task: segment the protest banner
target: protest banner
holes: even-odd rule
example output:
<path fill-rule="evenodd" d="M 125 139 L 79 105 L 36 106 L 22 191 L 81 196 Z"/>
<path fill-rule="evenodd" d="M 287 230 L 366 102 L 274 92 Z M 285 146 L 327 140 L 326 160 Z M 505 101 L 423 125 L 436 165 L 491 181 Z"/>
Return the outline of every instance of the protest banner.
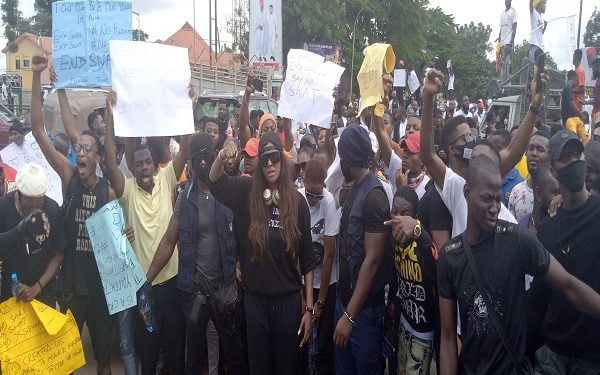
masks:
<path fill-rule="evenodd" d="M 131 245 L 123 231 L 125 222 L 122 209 L 117 200 L 112 200 L 86 220 L 86 226 L 99 272 L 110 315 L 120 312 L 137 304 L 136 293 L 147 279 L 138 262 Z"/>
<path fill-rule="evenodd" d="M 340 44 L 316 43 L 304 43 L 303 49 L 317 54 L 324 57 L 326 61 L 330 61 L 334 63 L 339 65 L 342 61 L 342 48 Z"/>
<path fill-rule="evenodd" d="M 122 137 L 159 136 L 174 136 L 194 133 L 193 110 L 188 88 L 191 78 L 191 74 L 187 49 L 155 43 L 149 43 L 118 41 L 110 41 L 110 47 L 112 70 L 112 87 L 118 97 L 113 113 L 116 136 Z"/>
<path fill-rule="evenodd" d="M 382 100 L 384 95 L 382 79 L 383 73 L 391 73 L 394 67 L 396 58 L 392 46 L 388 44 L 376 43 L 369 46 L 365 49 L 365 56 L 359 72 L 357 78 L 359 84 L 361 101 L 358 114 L 360 115 L 365 108 L 375 105 Z"/>
<path fill-rule="evenodd" d="M 393 87 L 397 87 L 404 88 L 406 87 L 407 77 L 406 69 L 396 69 L 394 70 L 393 81 Z"/>
<path fill-rule="evenodd" d="M 62 205 L 63 200 L 61 180 L 59 176 L 50 165 L 43 154 L 37 142 L 31 132 L 24 137 L 24 142 L 22 146 L 12 143 L 0 151 L 0 156 L 5 164 L 14 169 L 18 173 L 22 166 L 28 163 L 34 163 L 39 165 L 45 170 L 50 182 L 48 191 L 46 195 L 57 202 L 58 206 Z"/>
<path fill-rule="evenodd" d="M 410 73 L 408 80 L 408 84 L 410 92 L 414 94 L 419 89 L 421 85 L 418 78 L 417 74 L 413 69 Z"/>
<path fill-rule="evenodd" d="M 99 0 L 90 1 L 74 0 L 55 1 L 52 5 L 53 65 L 58 75 L 56 85 L 58 89 L 70 87 L 98 87 L 111 85 L 109 46 L 109 40 L 132 40 L 132 10 L 131 1 Z"/>
<path fill-rule="evenodd" d="M 305 50 L 291 49 L 288 54 L 288 63 L 285 81 L 282 86 L 278 112 L 279 116 L 305 122 L 325 128 L 330 128 L 334 104 L 333 90 L 338 84 L 344 68 L 329 61 L 325 61 L 324 57 Z"/>
<path fill-rule="evenodd" d="M 85 365 L 85 359 L 78 327 L 70 309 L 64 314 L 36 300 L 29 302 L 18 302 L 14 297 L 0 304 L 0 361 L 3 374 L 12 375 L 31 374 L 44 375 L 69 374 Z"/>

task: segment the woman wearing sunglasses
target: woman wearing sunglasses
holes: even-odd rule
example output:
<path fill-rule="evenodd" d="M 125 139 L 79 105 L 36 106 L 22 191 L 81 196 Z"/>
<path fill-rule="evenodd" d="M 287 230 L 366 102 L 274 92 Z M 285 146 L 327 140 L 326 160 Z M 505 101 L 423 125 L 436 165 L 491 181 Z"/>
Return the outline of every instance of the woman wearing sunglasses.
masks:
<path fill-rule="evenodd" d="M 252 177 L 230 177 L 223 173 L 225 160 L 236 156 L 237 150 L 233 144 L 227 144 L 215 160 L 210 171 L 211 192 L 216 199 L 232 210 L 240 228 L 240 246 L 237 257 L 240 262 L 243 282 L 245 287 L 244 306 L 246 317 L 250 374 L 291 374 L 297 371 L 298 345 L 303 346 L 309 338 L 313 315 L 313 271 L 315 267 L 310 230 L 310 213 L 305 199 L 297 191 L 292 181 L 293 167 L 283 156 L 281 141 L 274 132 L 266 132 L 261 138 L 259 144 L 259 167 Z M 304 276 L 304 297 L 300 292 L 302 288 L 302 276 Z"/>

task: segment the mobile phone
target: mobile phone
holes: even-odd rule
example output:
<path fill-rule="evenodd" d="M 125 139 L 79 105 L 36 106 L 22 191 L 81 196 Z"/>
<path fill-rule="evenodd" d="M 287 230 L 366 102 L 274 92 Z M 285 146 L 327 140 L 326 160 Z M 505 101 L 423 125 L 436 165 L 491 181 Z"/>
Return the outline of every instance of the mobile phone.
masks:
<path fill-rule="evenodd" d="M 257 78 L 253 80 L 253 85 L 254 89 L 258 92 L 262 92 L 264 86 L 263 81 Z"/>
<path fill-rule="evenodd" d="M 543 53 L 537 57 L 536 62 L 537 70 L 538 74 L 536 78 L 537 80 L 536 90 L 538 93 L 543 92 L 545 88 L 543 86 L 542 88 L 542 83 L 540 77 L 540 76 L 545 70 L 546 55 L 547 54 Z"/>

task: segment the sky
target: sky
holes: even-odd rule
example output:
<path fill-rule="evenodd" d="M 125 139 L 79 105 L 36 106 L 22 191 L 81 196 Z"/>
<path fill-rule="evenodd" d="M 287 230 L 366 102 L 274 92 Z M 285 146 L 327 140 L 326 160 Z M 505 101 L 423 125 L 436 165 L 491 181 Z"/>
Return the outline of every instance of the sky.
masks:
<path fill-rule="evenodd" d="M 141 29 L 148 33 L 151 41 L 158 39 L 166 39 L 181 27 L 186 21 L 193 25 L 193 0 L 132 0 L 133 10 L 140 13 L 140 19 Z M 576 39 L 579 8 L 579 1 L 573 0 L 549 0 L 546 13 L 543 18 L 548 21 L 558 17 L 574 15 L 574 17 L 550 22 L 544 37 L 545 49 L 550 53 L 561 68 L 567 68 L 570 64 L 572 51 L 576 45 Z M 473 21 L 489 24 L 493 30 L 490 42 L 497 38 L 499 31 L 500 14 L 505 7 L 503 0 L 430 0 L 431 6 L 440 6 L 445 13 L 453 15 L 457 24 L 464 24 Z M 513 7 L 517 10 L 519 22 L 515 41 L 519 43 L 525 39 L 529 39 L 530 26 L 528 0 L 513 0 Z M 233 0 L 217 0 L 219 13 L 218 18 L 221 42 L 230 45 L 232 37 L 225 32 L 226 24 L 232 10 Z M 209 32 L 208 0 L 196 0 L 196 28 L 202 36 L 208 40 Z M 600 0 L 584 0 L 582 28 L 582 38 L 587 23 L 595 6 L 600 9 Z M 20 0 L 20 9 L 25 16 L 33 15 L 33 0 Z M 0 56 L 0 70 L 5 69 L 5 57 Z M 135 15 L 132 20 L 134 29 L 138 24 L 138 20 Z M 5 38 L 0 38 L 0 46 L 5 46 L 6 42 Z"/>

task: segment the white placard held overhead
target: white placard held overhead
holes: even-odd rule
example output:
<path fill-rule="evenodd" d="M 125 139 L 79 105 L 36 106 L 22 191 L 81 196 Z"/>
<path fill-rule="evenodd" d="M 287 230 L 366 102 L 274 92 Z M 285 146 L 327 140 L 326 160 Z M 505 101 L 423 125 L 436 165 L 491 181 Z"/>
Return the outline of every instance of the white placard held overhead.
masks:
<path fill-rule="evenodd" d="M 325 62 L 323 57 L 309 51 L 297 49 L 291 49 L 288 54 L 286 78 L 282 86 L 278 112 L 279 116 L 304 122 L 328 129 L 331 123 L 334 106 L 333 90 L 338 84 L 344 68 L 329 61 Z"/>
<path fill-rule="evenodd" d="M 395 87 L 399 87 L 403 88 L 406 87 L 407 76 L 406 75 L 406 69 L 396 69 L 394 70 L 393 81 L 393 86 Z"/>
<path fill-rule="evenodd" d="M 408 84 L 410 92 L 414 94 L 419 88 L 421 86 L 416 73 L 413 69 L 408 78 Z"/>
<path fill-rule="evenodd" d="M 193 112 L 192 103 L 188 91 L 191 75 L 187 49 L 155 43 L 151 43 L 110 40 L 110 48 L 112 79 L 112 88 L 117 94 L 117 103 L 114 109 L 114 123 L 116 136 L 125 137 L 158 136 L 174 136 L 194 133 Z"/>
<path fill-rule="evenodd" d="M 12 143 L 0 150 L 0 155 L 3 162 L 12 168 L 18 173 L 22 167 L 27 163 L 35 163 L 42 167 L 46 173 L 50 183 L 46 195 L 57 202 L 60 207 L 63 203 L 62 186 L 60 177 L 49 164 L 39 146 L 32 133 L 28 133 L 24 138 L 24 142 L 22 146 Z"/>

